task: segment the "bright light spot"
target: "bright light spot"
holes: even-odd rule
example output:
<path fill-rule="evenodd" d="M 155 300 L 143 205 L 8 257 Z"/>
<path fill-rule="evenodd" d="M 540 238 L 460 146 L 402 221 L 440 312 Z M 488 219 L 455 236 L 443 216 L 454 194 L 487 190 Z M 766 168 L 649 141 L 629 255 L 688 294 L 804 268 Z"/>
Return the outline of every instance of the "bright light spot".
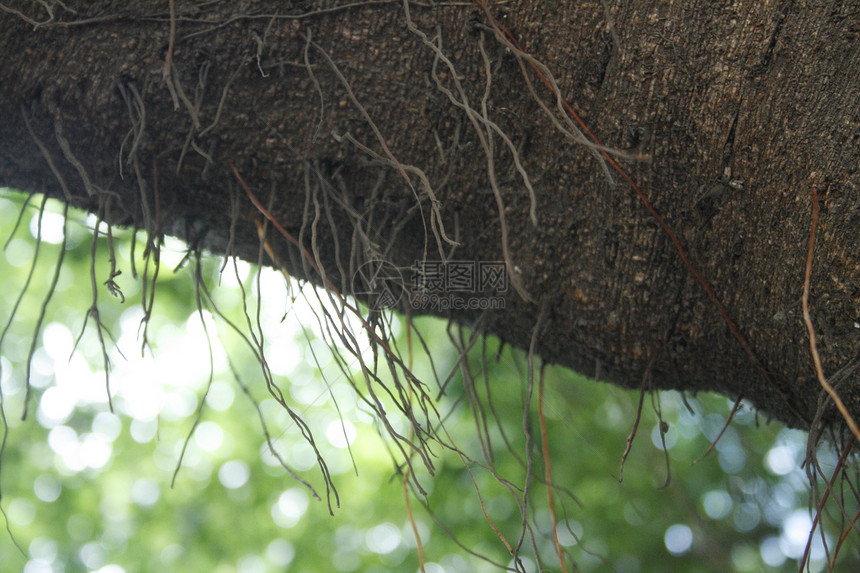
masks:
<path fill-rule="evenodd" d="M 83 436 L 77 456 L 86 466 L 95 469 L 103 468 L 111 458 L 112 450 L 112 446 L 99 435 L 88 433 Z M 71 467 L 67 460 L 63 460 Z"/>
<path fill-rule="evenodd" d="M 163 245 L 160 251 L 160 263 L 163 268 L 172 269 L 176 268 L 179 264 L 184 259 L 188 249 L 187 245 L 179 240 L 165 235 Z M 94 225 L 94 220 L 91 225 Z"/>
<path fill-rule="evenodd" d="M 230 257 L 227 262 L 225 272 L 220 275 L 221 283 L 223 286 L 228 287 L 228 290 L 233 289 L 246 281 L 250 274 L 252 269 L 252 265 L 242 260 L 235 257 Z M 215 295 L 221 288 L 212 293 Z M 223 265 L 223 258 L 221 262 Z"/>
<path fill-rule="evenodd" d="M 29 525 L 33 520 L 35 516 L 35 507 L 31 501 L 19 498 L 14 498 L 9 503 L 6 509 L 9 521 L 14 524 L 23 527 Z"/>
<path fill-rule="evenodd" d="M 288 461 L 294 469 L 301 471 L 307 470 L 315 466 L 317 462 L 316 454 L 311 446 L 306 442 L 302 442 L 290 446 L 288 450 Z"/>
<path fill-rule="evenodd" d="M 337 448 L 345 448 L 353 443 L 356 437 L 356 429 L 349 421 L 343 420 L 331 421 L 326 430 L 326 437 L 330 444 Z"/>
<path fill-rule="evenodd" d="M 687 525 L 679 524 L 675 524 L 668 528 L 664 536 L 664 543 L 669 552 L 675 555 L 680 555 L 690 550 L 693 540 L 693 535 L 691 530 Z"/>
<path fill-rule="evenodd" d="M 179 389 L 166 393 L 164 402 L 160 412 L 161 416 L 170 421 L 177 421 L 185 419 L 193 413 L 197 407 L 197 397 L 192 391 L 185 389 Z"/>
<path fill-rule="evenodd" d="M 265 573 L 267 569 L 265 562 L 260 556 L 254 555 L 247 555 L 240 558 L 237 563 L 236 569 L 237 573 Z"/>
<path fill-rule="evenodd" d="M 765 506 L 765 517 L 770 525 L 778 525 L 782 523 L 792 509 L 793 510 L 797 504 L 797 495 L 793 487 L 787 483 L 780 483 L 770 489 L 771 502 Z"/>
<path fill-rule="evenodd" d="M 31 385 L 44 388 L 52 384 L 56 379 L 55 375 L 56 365 L 44 347 L 38 347 L 33 355 L 32 363 L 31 378 L 36 378 L 32 374 L 38 374 L 38 383 L 31 379 Z"/>
<path fill-rule="evenodd" d="M 71 399 L 78 403 L 86 402 L 94 404 L 105 404 L 107 400 L 107 394 L 105 386 L 104 376 L 102 372 L 93 372 L 87 360 L 81 353 L 77 352 L 70 357 L 60 357 L 52 361 L 53 375 L 56 381 L 56 385 L 68 393 Z"/>
<path fill-rule="evenodd" d="M 34 214 L 30 221 L 29 227 L 30 233 L 33 238 L 37 238 L 41 236 L 42 240 L 52 244 L 60 244 L 63 239 L 63 229 L 65 220 L 62 214 L 50 212 L 46 210 L 42 213 L 41 222 L 41 233 L 39 227 L 39 213 Z"/>
<path fill-rule="evenodd" d="M 332 406 L 336 403 L 339 407 L 341 412 L 345 413 L 354 411 L 358 401 L 355 390 L 347 384 L 333 384 L 330 389 L 331 394 L 328 398 L 329 402 Z"/>
<path fill-rule="evenodd" d="M 794 559 L 799 559 L 805 550 L 812 526 L 812 520 L 807 510 L 797 510 L 788 516 L 783 523 L 779 542 L 781 551 L 788 557 Z M 817 533 L 813 538 L 810 556 L 813 560 L 820 559 L 823 554 L 823 548 L 820 536 Z"/>
<path fill-rule="evenodd" d="M 655 447 L 661 450 L 664 450 L 664 440 L 665 442 L 665 450 L 671 450 L 677 442 L 678 438 L 678 431 L 673 426 L 669 427 L 667 431 L 663 433 L 662 438 L 661 437 L 660 425 L 658 424 L 653 427 L 651 434 L 651 440 Z"/>
<path fill-rule="evenodd" d="M 69 455 L 68 453 L 77 449 L 78 445 L 78 439 L 75 430 L 67 426 L 62 425 L 52 428 L 48 435 L 48 444 L 53 452 L 61 456 Z"/>
<path fill-rule="evenodd" d="M 296 488 L 292 488 L 283 492 L 279 497 L 277 503 L 273 505 L 272 512 L 273 519 L 278 526 L 285 528 L 290 528 L 297 524 L 308 508 L 309 501 L 307 493 L 302 489 Z"/>
<path fill-rule="evenodd" d="M 760 543 L 760 551 L 762 559 L 765 563 L 771 567 L 777 568 L 782 566 L 786 560 L 786 555 L 781 551 L 779 538 L 773 537 L 769 537 Z"/>
<path fill-rule="evenodd" d="M 304 298 L 298 298 L 290 308 L 293 319 L 298 325 L 311 331 L 316 339 L 325 340 L 329 335 L 325 333 L 319 323 L 319 318 L 325 312 L 341 321 L 347 331 L 355 333 L 364 333 L 364 325 L 361 319 L 348 311 L 344 314 L 334 307 L 327 294 L 321 289 L 317 288 L 317 293 L 311 293 L 305 290 Z M 367 336 L 356 336 L 355 342 L 366 363 L 373 363 L 373 353 Z M 401 327 L 396 320 L 392 325 L 391 337 L 396 337 Z M 333 336 L 333 342 L 338 348 L 345 349 L 345 344 L 339 337 Z M 306 360 L 313 364 L 313 358 L 309 351 L 305 356 Z M 274 280 L 283 281 L 278 276 L 274 274 Z M 298 340 L 303 340 L 303 336 L 299 333 Z M 315 298 L 318 294 L 322 304 Z M 331 357 L 329 352 L 327 357 L 326 361 Z M 355 305 L 355 300 L 350 302 Z M 262 276 L 266 278 L 266 272 Z M 301 346 L 307 347 L 307 343 Z"/>
<path fill-rule="evenodd" d="M 280 468 L 276 474 L 269 474 L 272 475 L 279 475 L 283 470 L 281 462 L 273 452 L 268 443 L 263 443 L 259 450 L 260 457 L 264 464 L 270 468 Z M 279 457 L 281 454 L 280 449 L 275 447 Z"/>
<path fill-rule="evenodd" d="M 134 440 L 139 443 L 146 443 L 150 441 L 155 437 L 158 427 L 158 422 L 157 418 L 152 418 L 148 419 L 142 418 L 137 418 L 132 420 L 129 428 L 130 434 Z"/>
<path fill-rule="evenodd" d="M 260 556 L 254 555 L 246 555 L 239 559 L 236 567 L 237 573 L 265 573 L 267 569 L 265 562 Z"/>
<path fill-rule="evenodd" d="M 53 563 L 57 556 L 57 543 L 52 539 L 44 537 L 40 537 L 33 540 L 30 544 L 28 548 L 29 555 L 35 559 Z"/>
<path fill-rule="evenodd" d="M 796 469 L 796 464 L 792 449 L 785 445 L 779 445 L 770 449 L 766 455 L 765 459 L 765 463 L 768 469 L 775 475 L 785 475 Z"/>
<path fill-rule="evenodd" d="M 4 394 L 8 395 L 16 392 L 23 384 L 18 380 L 12 379 L 12 363 L 3 355 L 0 359 L 0 386 L 2 386 Z M 11 385 L 9 384 L 10 378 L 13 381 Z"/>
<path fill-rule="evenodd" d="M 37 414 L 40 423 L 43 427 L 50 428 L 63 423 L 70 417 L 74 409 L 75 403 L 75 398 L 65 387 L 53 386 L 43 392 L 39 405 L 39 410 Z"/>
<path fill-rule="evenodd" d="M 568 547 L 576 545 L 578 543 L 577 538 L 581 538 L 583 531 L 583 527 L 577 522 L 572 520 L 568 520 L 565 522 L 560 522 L 558 525 L 558 529 L 557 533 L 559 542 L 562 546 Z"/>
<path fill-rule="evenodd" d="M 157 502 L 160 497 L 160 485 L 155 481 L 148 478 L 139 478 L 133 483 L 131 490 L 131 498 L 138 506 L 145 507 L 151 506 Z"/>
<path fill-rule="evenodd" d="M 306 344 L 302 345 L 304 353 L 304 358 L 306 362 L 316 369 L 322 370 L 331 363 L 333 357 L 331 350 L 325 341 L 318 339 L 310 340 L 310 344 Z M 352 331 L 356 333 L 361 331 Z"/>
<path fill-rule="evenodd" d="M 23 570 L 23 573 L 53 573 L 54 570 L 50 561 L 46 561 L 41 559 L 34 559 L 36 560 L 31 560 L 26 563 Z"/>
<path fill-rule="evenodd" d="M 122 427 L 122 423 L 119 417 L 109 412 L 100 412 L 93 418 L 92 429 L 93 433 L 108 442 L 113 442 L 120 434 Z"/>
<path fill-rule="evenodd" d="M 229 489 L 235 489 L 240 487 L 248 481 L 250 474 L 249 466 L 244 461 L 238 460 L 230 460 L 222 465 L 218 473 L 219 480 L 223 486 Z"/>
<path fill-rule="evenodd" d="M 724 472 L 730 474 L 734 474 L 740 472 L 744 468 L 746 460 L 746 455 L 743 449 L 738 446 L 733 446 L 731 447 L 727 447 L 719 451 L 719 463 Z M 720 450 L 719 442 L 716 449 Z"/>
<path fill-rule="evenodd" d="M 306 368 L 301 368 L 294 372 L 291 377 L 290 394 L 298 403 L 306 405 L 317 405 L 323 402 L 328 393 L 326 389 L 320 383 L 317 372 Z"/>
<path fill-rule="evenodd" d="M 48 436 L 48 443 L 51 449 L 62 458 L 63 464 L 72 471 L 80 471 L 87 467 L 97 469 L 102 467 L 109 461 L 112 451 L 111 445 L 102 438 L 94 434 L 88 433 L 83 435 L 79 440 L 74 430 L 67 426 L 57 426 L 51 430 Z"/>
<path fill-rule="evenodd" d="M 135 419 L 152 419 L 159 415 L 164 399 L 164 391 L 160 382 L 162 378 L 150 361 L 139 361 L 136 368 L 132 368 L 130 364 L 125 364 L 118 369 L 117 375 L 112 378 L 120 383 L 117 384 L 116 395 L 121 399 L 117 402 L 122 412 Z"/>
<path fill-rule="evenodd" d="M 89 569 L 97 569 L 105 564 L 106 556 L 105 548 L 101 543 L 91 542 L 83 545 L 78 553 L 79 558 L 84 565 Z"/>
<path fill-rule="evenodd" d="M 440 565 L 436 563 L 430 562 L 431 563 L 426 563 L 424 569 L 425 573 L 446 573 L 445 568 Z M 416 573 L 420 573 L 420 568 Z"/>
<path fill-rule="evenodd" d="M 761 513 L 758 505 L 751 503 L 743 503 L 736 508 L 734 512 L 734 524 L 737 530 L 741 532 L 748 532 L 753 530 L 760 523 L 761 517 Z"/>
<path fill-rule="evenodd" d="M 4 252 L 7 261 L 11 266 L 20 267 L 31 264 L 34 249 L 30 242 L 17 238 L 10 240 Z"/>
<path fill-rule="evenodd" d="M 68 327 L 63 324 L 56 322 L 51 322 L 45 327 L 42 338 L 44 349 L 55 362 L 62 363 L 68 362 L 74 347 L 74 338 Z"/>
<path fill-rule="evenodd" d="M 368 549 L 373 552 L 379 554 L 388 554 L 395 550 L 400 544 L 402 540 L 399 529 L 391 523 L 386 522 L 372 528 L 365 534 L 365 543 Z"/>
<path fill-rule="evenodd" d="M 298 364 L 302 362 L 303 358 L 300 345 L 290 340 L 281 339 L 267 343 L 266 361 L 272 373 L 278 376 L 286 376 L 290 375 Z"/>
<path fill-rule="evenodd" d="M 235 393 L 231 385 L 221 381 L 215 381 L 211 386 L 207 395 L 206 400 L 207 406 L 217 411 L 225 411 L 231 406 L 234 400 Z"/>
<path fill-rule="evenodd" d="M 39 476 L 34 480 L 33 487 L 35 495 L 43 502 L 53 502 L 58 498 L 61 492 L 61 486 L 58 480 L 53 475 L 44 474 Z"/>
<path fill-rule="evenodd" d="M 294 547 L 289 541 L 282 539 L 274 539 L 267 547 L 265 555 L 269 562 L 278 568 L 285 568 L 291 563 L 295 556 L 295 551 Z"/>
<path fill-rule="evenodd" d="M 706 493 L 702 499 L 704 509 L 706 514 L 712 519 L 718 520 L 727 517 L 731 510 L 733 505 L 732 497 L 726 491 L 720 490 L 714 490 Z"/>
<path fill-rule="evenodd" d="M 203 451 L 212 452 L 216 451 L 222 444 L 224 440 L 224 433 L 218 424 L 214 422 L 202 422 L 197 428 L 194 435 L 195 442 Z"/>
<path fill-rule="evenodd" d="M 199 399 L 197 393 L 207 382 L 209 377 L 210 349 L 198 313 L 193 313 L 181 328 L 161 327 L 149 337 L 158 339 L 157 359 L 128 353 L 125 359 L 117 357 L 115 374 L 112 378 L 112 387 L 116 402 L 121 411 L 136 419 L 150 419 L 159 416 L 169 421 L 184 419 L 197 409 Z M 130 310 L 123 313 L 121 320 L 122 333 L 118 342 L 118 347 L 139 346 L 137 336 L 142 313 L 138 310 Z M 226 369 L 226 354 L 217 339 L 211 337 L 214 372 Z M 203 313 L 210 337 L 214 332 L 214 321 L 208 312 Z M 227 401 L 232 399 L 227 395 Z"/>

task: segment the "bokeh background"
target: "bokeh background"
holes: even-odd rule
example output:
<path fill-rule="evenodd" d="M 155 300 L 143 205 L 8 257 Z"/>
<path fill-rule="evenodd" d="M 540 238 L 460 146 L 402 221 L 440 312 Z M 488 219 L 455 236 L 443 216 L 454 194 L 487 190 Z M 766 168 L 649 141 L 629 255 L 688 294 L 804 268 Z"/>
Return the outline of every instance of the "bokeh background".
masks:
<path fill-rule="evenodd" d="M 537 554 L 546 570 L 561 571 L 548 510 L 535 390 L 528 394 L 527 357 L 488 338 L 475 345 L 468 358 L 476 374 L 470 383 L 456 370 L 458 333 L 440 319 L 416 318 L 413 325 L 424 341 L 419 345 L 402 317 L 388 317 L 397 344 L 423 381 L 452 376 L 436 406 L 450 437 L 472 462 L 444 447 L 432 446 L 434 475 L 414 459 L 414 476 L 428 495 L 404 485 L 404 460 L 350 383 L 363 384 L 357 361 L 347 361 L 320 317 L 320 301 L 309 285 L 301 286 L 274 270 L 214 256 L 188 256 L 185 245 L 168 239 L 162 249 L 157 282 L 143 258 L 145 237 L 137 236 L 132 274 L 132 232 L 113 228 L 109 244 L 104 224 L 94 247 L 95 216 L 65 211 L 61 204 L 3 189 L 0 193 L 0 329 L 0 381 L 3 421 L 0 497 L 6 528 L 0 535 L 0 571 L 57 572 L 213 571 L 219 573 L 425 571 L 429 573 L 489 572 L 515 566 L 496 529 L 513 545 L 523 544 L 521 568 L 537 572 Z M 795 572 L 808 549 L 810 571 L 825 570 L 844 529 L 837 506 L 828 504 L 811 539 L 816 510 L 805 467 L 806 435 L 767 421 L 743 404 L 711 453 L 699 461 L 724 427 L 733 403 L 723 396 L 645 393 L 641 418 L 621 475 L 621 462 L 641 396 L 549 365 L 544 371 L 545 411 L 559 543 L 580 571 Z M 313 434 L 338 492 L 328 493 L 314 454 L 294 420 L 270 395 L 254 352 L 225 318 L 259 338 L 276 385 Z M 837 567 L 852 569 L 857 563 L 856 535 L 838 550 Z M 817 451 L 822 471 L 833 472 L 839 458 L 825 446 Z M 113 278 L 123 296 L 114 296 L 104 283 L 111 275 L 111 244 L 120 274 Z M 141 323 L 153 284 L 157 292 L 148 324 Z M 394 429 L 408 434 L 407 424 L 393 410 L 390 419 Z M 195 274 L 206 284 L 211 300 L 195 284 Z M 303 481 L 285 471 L 272 449 Z M 521 499 L 527 504 L 525 533 Z"/>

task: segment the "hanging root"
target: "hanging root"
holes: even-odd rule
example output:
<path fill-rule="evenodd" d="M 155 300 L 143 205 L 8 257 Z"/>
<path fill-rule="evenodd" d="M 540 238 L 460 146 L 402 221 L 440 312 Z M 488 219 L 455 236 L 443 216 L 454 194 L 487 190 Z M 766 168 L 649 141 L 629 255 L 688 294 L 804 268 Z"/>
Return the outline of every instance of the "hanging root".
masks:
<path fill-rule="evenodd" d="M 351 100 L 371 128 L 388 162 L 397 170 L 406 182 L 416 200 L 420 203 L 419 194 L 406 171 L 409 171 L 419 176 L 422 186 L 422 190 L 429 197 L 431 205 L 431 226 L 440 254 L 444 260 L 443 240 L 446 244 L 457 246 L 456 242 L 446 235 L 440 209 L 441 203 L 436 197 L 427 177 L 419 168 L 406 165 L 398 161 L 389 148 L 383 136 L 365 108 L 356 97 L 348 81 L 325 50 L 317 44 L 310 40 L 310 44 L 318 50 L 329 65 L 343 86 Z M 371 151 L 365 146 L 360 144 L 349 135 L 348 139 L 366 152 Z M 340 136 L 333 134 L 336 140 L 347 136 Z M 425 260 L 426 258 L 426 238 L 425 240 Z"/>

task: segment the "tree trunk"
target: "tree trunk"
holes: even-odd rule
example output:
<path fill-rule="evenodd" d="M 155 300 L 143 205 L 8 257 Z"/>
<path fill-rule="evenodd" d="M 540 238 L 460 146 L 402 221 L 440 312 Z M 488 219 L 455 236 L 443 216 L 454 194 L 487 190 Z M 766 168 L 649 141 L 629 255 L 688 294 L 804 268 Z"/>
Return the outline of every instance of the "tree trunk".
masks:
<path fill-rule="evenodd" d="M 262 229 L 278 263 L 297 276 L 372 297 L 386 281 L 399 309 L 442 314 L 528 349 L 534 337 L 539 356 L 623 386 L 718 392 L 751 400 L 759 410 L 794 427 L 812 428 L 818 413 L 825 422 L 837 419 L 822 397 L 801 307 L 814 200 L 818 202 L 809 305 L 824 369 L 852 416 L 860 418 L 860 173 L 860 12 L 856 3 L 839 1 L 717 2 L 485 2 L 317 1 L 175 2 L 7 0 L 0 4 L 0 186 L 48 194 L 98 213 L 111 222 L 179 236 L 192 245 L 257 261 Z M 355 283 L 372 266 L 385 272 L 374 285 Z M 266 217 L 266 212 L 307 250 L 300 251 Z M 470 284 L 457 272 L 487 270 Z M 441 308 L 502 303 L 503 309 Z M 446 282 L 434 283 L 432 273 L 447 269 Z"/>

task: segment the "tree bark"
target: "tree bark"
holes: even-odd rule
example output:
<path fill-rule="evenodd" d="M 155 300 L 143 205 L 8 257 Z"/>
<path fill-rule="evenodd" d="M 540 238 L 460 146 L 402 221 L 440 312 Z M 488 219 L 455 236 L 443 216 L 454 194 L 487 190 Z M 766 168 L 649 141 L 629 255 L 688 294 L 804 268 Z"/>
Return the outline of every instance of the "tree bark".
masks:
<path fill-rule="evenodd" d="M 306 255 L 275 230 L 245 192 L 242 181 L 285 230 L 300 242 L 333 286 L 350 293 L 363 263 L 385 260 L 404 278 L 398 308 L 408 312 L 416 262 L 460 261 L 467 270 L 482 262 L 506 261 L 507 292 L 494 285 L 455 293 L 449 282 L 434 300 L 503 296 L 504 308 L 491 311 L 418 307 L 474 326 L 528 349 L 539 321 L 535 350 L 545 359 L 624 386 L 715 392 L 749 399 L 762 412 L 801 429 L 838 420 L 817 381 L 801 306 L 814 199 L 820 208 L 812 260 L 810 310 L 824 369 L 852 416 L 860 418 L 860 173 L 860 7 L 843 1 L 714 2 L 485 2 L 356 1 L 147 2 L 124 0 L 45 2 L 5 0 L 0 6 L 0 186 L 45 193 L 100 214 L 108 221 L 184 238 L 193 246 L 257 261 L 262 227 L 278 261 L 298 277 L 324 282 Z M 576 140 L 590 137 L 557 100 L 553 86 L 610 153 L 606 155 Z M 641 194 L 612 164 L 622 167 Z"/>

